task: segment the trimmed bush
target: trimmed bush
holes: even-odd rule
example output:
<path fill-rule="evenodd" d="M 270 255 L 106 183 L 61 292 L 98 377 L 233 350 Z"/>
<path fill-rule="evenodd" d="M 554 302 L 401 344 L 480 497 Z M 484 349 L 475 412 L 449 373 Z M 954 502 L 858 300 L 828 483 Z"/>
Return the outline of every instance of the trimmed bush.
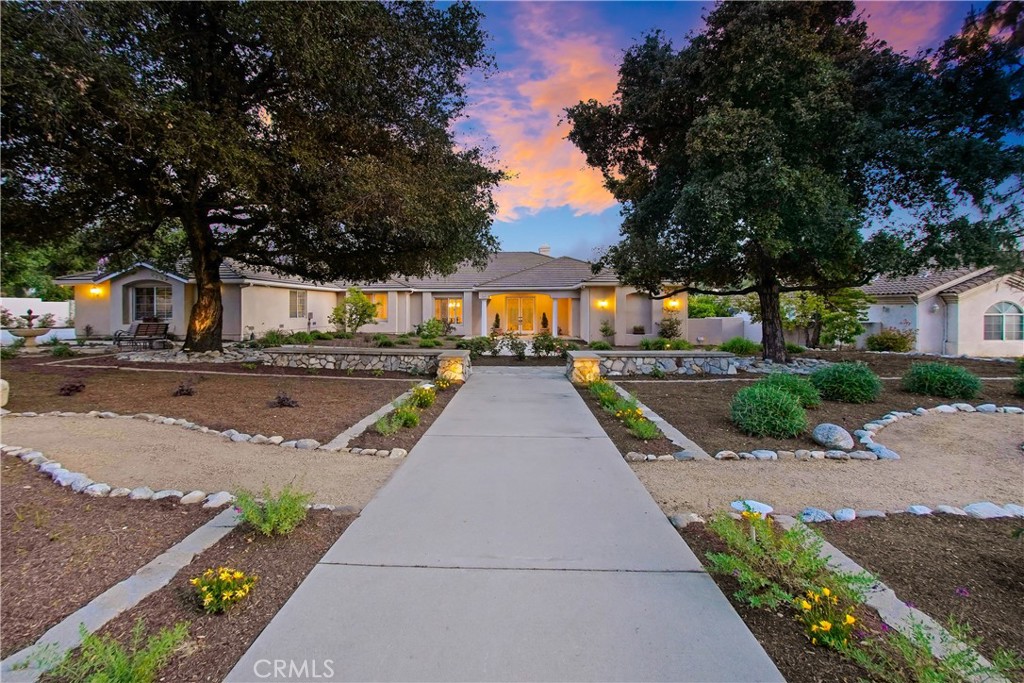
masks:
<path fill-rule="evenodd" d="M 241 512 L 242 520 L 266 536 L 277 535 L 289 535 L 307 516 L 307 504 L 312 500 L 313 494 L 300 492 L 292 488 L 292 484 L 286 484 L 277 496 L 273 496 L 268 487 L 264 487 L 260 500 L 249 491 L 237 491 L 235 505 Z"/>
<path fill-rule="evenodd" d="M 613 347 L 608 342 L 602 341 L 594 341 L 589 343 L 589 348 L 592 350 L 612 350 Z"/>
<path fill-rule="evenodd" d="M 912 393 L 951 398 L 971 399 L 977 396 L 981 390 L 981 382 L 976 376 L 964 368 L 939 362 L 921 362 L 912 364 L 903 377 L 902 382 L 904 389 Z"/>
<path fill-rule="evenodd" d="M 670 346 L 671 350 L 679 351 L 680 350 L 690 350 L 694 349 L 694 345 L 685 339 L 679 338 L 670 340 Z"/>
<path fill-rule="evenodd" d="M 804 353 L 806 350 L 806 348 L 800 345 L 789 342 L 785 342 L 785 350 L 787 354 L 792 355 L 796 355 Z"/>
<path fill-rule="evenodd" d="M 638 349 L 650 351 L 655 350 L 653 351 L 669 350 L 671 343 L 670 339 L 660 338 L 644 338 L 640 340 Z"/>
<path fill-rule="evenodd" d="M 884 328 L 878 333 L 867 337 L 866 342 L 866 346 L 869 351 L 908 352 L 912 350 L 916 337 L 916 332 L 913 330 L 901 330 L 894 328 Z"/>
<path fill-rule="evenodd" d="M 486 353 L 494 353 L 498 348 L 498 339 L 488 336 L 479 336 L 471 338 L 458 340 L 455 345 L 457 349 L 464 349 L 469 351 L 472 359 L 476 359 Z"/>
<path fill-rule="evenodd" d="M 741 337 L 735 337 L 728 340 L 719 346 L 719 350 L 737 355 L 751 355 L 762 352 L 762 345 Z"/>
<path fill-rule="evenodd" d="M 851 403 L 869 403 L 877 400 L 882 390 L 882 384 L 877 375 L 862 363 L 850 362 L 842 362 L 818 370 L 810 375 L 810 381 L 818 389 L 823 399 Z"/>
<path fill-rule="evenodd" d="M 731 419 L 745 433 L 755 436 L 766 436 L 778 438 L 794 437 L 804 431 L 808 425 L 805 411 L 796 397 L 781 388 L 759 384 L 739 390 L 731 403 Z"/>
<path fill-rule="evenodd" d="M 759 381 L 757 385 L 776 387 L 794 396 L 804 408 L 815 408 L 821 405 L 821 396 L 817 388 L 806 378 L 792 374 L 779 372 L 771 374 Z"/>

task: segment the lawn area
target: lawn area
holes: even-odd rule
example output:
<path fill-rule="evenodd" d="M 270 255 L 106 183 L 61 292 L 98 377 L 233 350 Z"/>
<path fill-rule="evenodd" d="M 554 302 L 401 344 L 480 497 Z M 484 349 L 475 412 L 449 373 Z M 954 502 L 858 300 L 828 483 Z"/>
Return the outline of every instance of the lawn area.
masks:
<path fill-rule="evenodd" d="M 243 375 L 214 374 L 231 370 L 220 365 L 211 370 L 171 365 L 176 372 L 139 372 L 82 367 L 74 365 L 42 365 L 48 359 L 20 358 L 3 363 L 2 375 L 11 385 L 10 401 L 6 408 L 14 412 L 46 412 L 55 410 L 81 412 L 96 410 L 131 414 L 145 412 L 180 418 L 221 431 L 231 428 L 248 434 L 280 435 L 288 439 L 311 438 L 324 443 L 419 382 L 414 379 L 396 381 L 381 379 L 332 379 L 328 376 L 283 377 L 258 371 L 241 371 Z M 68 380 L 82 382 L 85 388 L 71 396 L 60 396 L 57 390 Z M 298 407 L 282 408 L 268 405 L 281 391 L 297 401 Z M 173 396 L 182 383 L 191 384 L 195 393 L 190 396 Z M 82 362 L 91 364 L 94 358 Z"/>
<path fill-rule="evenodd" d="M 124 580 L 148 562 L 213 517 L 220 510 L 203 510 L 200 505 L 182 506 L 172 501 L 130 501 L 124 498 L 91 498 L 60 487 L 18 458 L 5 456 L 0 467 L 0 492 L 3 553 L 0 557 L 0 656 L 5 657 L 29 645 L 51 627 L 118 582 Z"/>

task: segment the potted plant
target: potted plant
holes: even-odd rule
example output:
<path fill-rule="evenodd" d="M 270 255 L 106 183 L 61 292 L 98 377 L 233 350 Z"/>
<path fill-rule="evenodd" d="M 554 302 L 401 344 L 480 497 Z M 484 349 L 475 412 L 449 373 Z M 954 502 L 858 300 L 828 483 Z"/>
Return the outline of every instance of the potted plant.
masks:
<path fill-rule="evenodd" d="M 541 319 L 541 328 L 545 331 L 549 330 L 549 322 L 547 317 L 546 312 L 542 312 Z"/>

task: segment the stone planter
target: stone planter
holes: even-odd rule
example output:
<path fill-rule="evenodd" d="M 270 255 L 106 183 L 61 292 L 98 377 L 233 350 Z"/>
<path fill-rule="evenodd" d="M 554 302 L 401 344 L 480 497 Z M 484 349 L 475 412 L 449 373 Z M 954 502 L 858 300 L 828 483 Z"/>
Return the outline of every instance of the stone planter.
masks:
<path fill-rule="evenodd" d="M 36 337 L 42 336 L 50 332 L 50 328 L 10 328 L 5 330 L 13 336 L 25 339 L 25 349 L 37 348 Z"/>

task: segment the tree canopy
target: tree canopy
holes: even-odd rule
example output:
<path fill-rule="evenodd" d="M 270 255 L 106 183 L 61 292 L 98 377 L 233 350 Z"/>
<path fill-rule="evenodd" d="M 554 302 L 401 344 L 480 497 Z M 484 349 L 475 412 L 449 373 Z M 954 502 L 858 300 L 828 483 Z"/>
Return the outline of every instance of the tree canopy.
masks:
<path fill-rule="evenodd" d="M 877 273 L 909 273 L 926 263 L 948 266 L 970 263 L 1010 267 L 1020 263 L 1022 146 L 1012 140 L 1022 125 L 1021 47 L 1013 29 L 1021 16 L 995 12 L 969 17 L 963 30 L 934 53 L 909 57 L 872 38 L 852 2 L 720 2 L 706 17 L 706 26 L 678 50 L 659 32 L 647 36 L 625 53 L 613 102 L 584 101 L 567 110 L 571 140 L 604 175 L 606 185 L 622 206 L 622 241 L 608 250 L 601 263 L 612 266 L 623 280 L 659 297 L 665 280 L 697 294 L 758 294 L 762 311 L 765 356 L 781 361 L 785 356 L 779 307 L 780 292 L 804 290 L 826 293 L 865 283 Z M 1000 32 L 983 18 L 999 15 Z"/>
<path fill-rule="evenodd" d="M 4 158 L 2 200 L 5 236 L 32 245 L 79 233 L 102 256 L 137 250 L 163 231 L 180 229 L 198 285 L 185 347 L 202 351 L 221 346 L 219 266 L 227 257 L 255 267 L 316 280 L 378 280 L 393 274 L 418 275 L 449 272 L 465 259 L 482 262 L 497 245 L 489 230 L 495 207 L 490 193 L 503 176 L 480 149 L 455 144 L 452 125 L 465 107 L 465 76 L 470 70 L 492 68 L 478 10 L 460 1 L 442 9 L 426 3 L 95 2 L 21 2 L 3 4 L 2 139 Z"/>

